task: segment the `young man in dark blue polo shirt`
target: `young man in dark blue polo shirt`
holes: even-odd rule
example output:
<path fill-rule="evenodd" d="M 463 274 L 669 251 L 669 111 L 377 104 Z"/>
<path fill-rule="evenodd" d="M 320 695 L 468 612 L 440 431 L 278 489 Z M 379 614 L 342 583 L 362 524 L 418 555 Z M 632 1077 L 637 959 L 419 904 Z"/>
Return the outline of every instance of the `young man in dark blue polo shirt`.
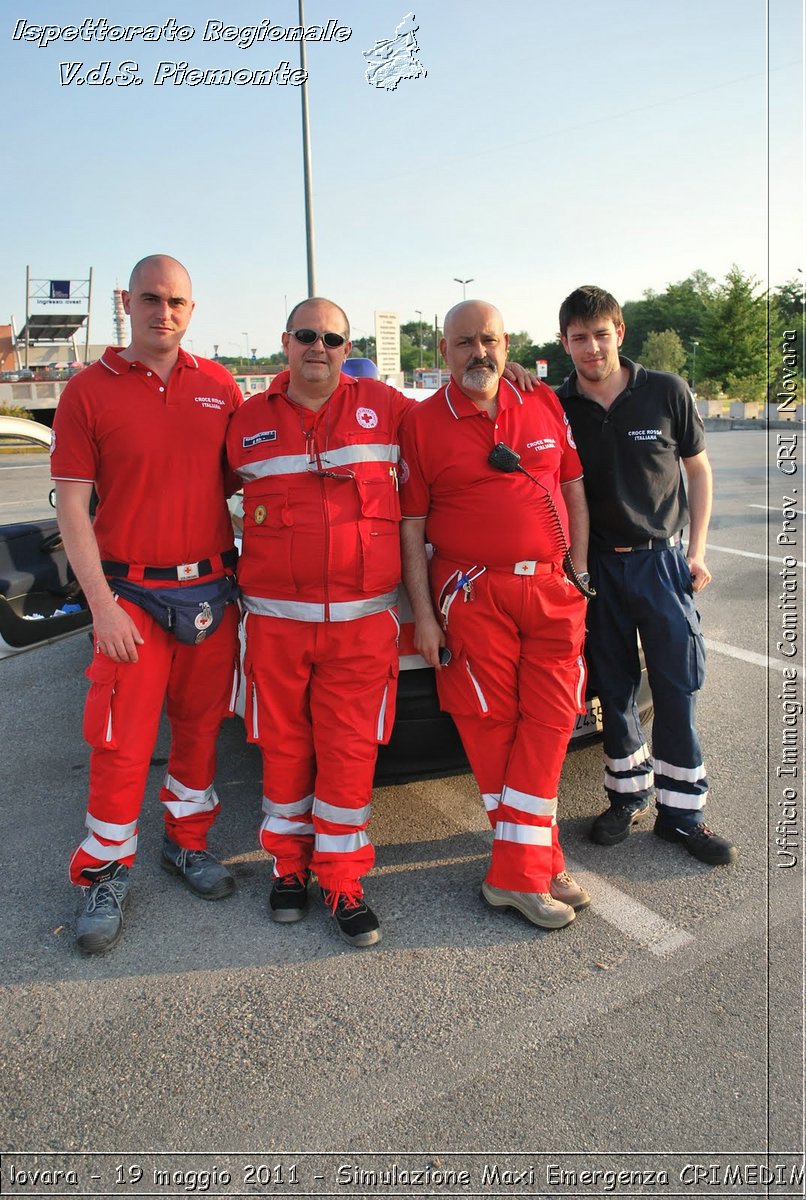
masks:
<path fill-rule="evenodd" d="M 668 841 L 680 843 L 698 860 L 714 865 L 734 862 L 737 849 L 703 823 L 708 781 L 695 726 L 696 695 L 704 681 L 704 646 L 692 595 L 706 587 L 712 578 L 705 562 L 705 546 L 712 501 L 712 475 L 705 449 L 703 424 L 686 383 L 674 374 L 648 370 L 618 354 L 626 330 L 621 308 L 613 296 L 597 287 L 583 286 L 569 295 L 560 308 L 561 339 L 576 368 L 557 392 L 570 421 L 582 463 L 590 517 L 589 569 L 597 597 L 589 604 L 586 655 L 602 703 L 605 761 L 605 788 L 611 806 L 594 821 L 590 837 L 602 846 L 625 841 L 634 822 L 649 809 L 653 788 L 657 807 L 655 834 Z M 655 710 L 652 756 L 643 735 L 635 702 L 640 680 L 637 632 L 643 646 Z M 689 528 L 685 552 L 680 538 L 686 524 Z"/>

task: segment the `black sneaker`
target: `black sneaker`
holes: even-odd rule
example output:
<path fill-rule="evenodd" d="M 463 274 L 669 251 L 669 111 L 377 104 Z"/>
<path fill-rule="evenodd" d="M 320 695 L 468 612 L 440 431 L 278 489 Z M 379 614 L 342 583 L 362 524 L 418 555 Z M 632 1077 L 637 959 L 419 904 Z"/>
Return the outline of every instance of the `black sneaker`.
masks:
<path fill-rule="evenodd" d="M 649 809 L 651 802 L 647 799 L 637 804 L 629 803 L 617 805 L 613 804 L 594 821 L 589 834 L 591 840 L 598 844 L 608 846 L 617 844 L 625 840 L 629 835 L 632 824 L 642 817 Z"/>
<path fill-rule="evenodd" d="M 654 833 L 664 840 L 671 842 L 681 842 L 692 856 L 709 865 L 729 865 L 735 861 L 738 851 L 730 841 L 714 833 L 709 827 L 702 823 L 687 829 L 663 822 L 658 818 L 655 823 Z"/>
<path fill-rule="evenodd" d="M 301 920 L 307 913 L 309 904 L 308 887 L 310 872 L 306 871 L 302 875 L 290 873 L 275 879 L 270 892 L 269 903 L 272 920 L 281 923 L 291 923 Z"/>
<path fill-rule="evenodd" d="M 123 912 L 128 902 L 129 894 L 128 867 L 116 861 L 100 868 L 87 870 L 83 873 L 89 884 L 84 911 L 78 919 L 76 930 L 76 942 L 80 950 L 87 954 L 102 953 L 114 946 L 122 934 L 123 922 Z"/>
<path fill-rule="evenodd" d="M 381 933 L 377 916 L 368 906 L 362 896 L 347 896 L 343 894 L 336 896 L 331 892 L 323 891 L 323 898 L 326 905 L 330 910 L 337 924 L 340 935 L 346 942 L 357 947 L 366 947 L 381 941 Z"/>
<path fill-rule="evenodd" d="M 235 881 L 230 871 L 206 850 L 194 850 L 178 846 L 166 836 L 163 841 L 161 864 L 164 869 L 173 874 L 181 876 L 188 887 L 195 895 L 208 900 L 216 900 L 230 895 L 235 890 Z"/>

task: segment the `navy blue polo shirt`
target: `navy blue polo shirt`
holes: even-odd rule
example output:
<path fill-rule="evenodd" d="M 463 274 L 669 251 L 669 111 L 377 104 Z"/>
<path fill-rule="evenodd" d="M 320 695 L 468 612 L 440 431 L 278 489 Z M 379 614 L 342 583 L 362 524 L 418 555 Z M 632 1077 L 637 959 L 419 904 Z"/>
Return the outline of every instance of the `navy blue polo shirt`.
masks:
<path fill-rule="evenodd" d="M 679 459 L 699 455 L 705 448 L 704 426 L 686 383 L 676 374 L 650 370 L 621 356 L 620 363 L 630 371 L 626 387 L 607 409 L 580 392 L 575 370 L 556 392 L 567 414 L 584 471 L 584 484 L 590 512 L 591 546 L 599 550 L 640 544 L 651 538 L 668 538 L 680 533 L 688 521 L 688 507 Z"/>

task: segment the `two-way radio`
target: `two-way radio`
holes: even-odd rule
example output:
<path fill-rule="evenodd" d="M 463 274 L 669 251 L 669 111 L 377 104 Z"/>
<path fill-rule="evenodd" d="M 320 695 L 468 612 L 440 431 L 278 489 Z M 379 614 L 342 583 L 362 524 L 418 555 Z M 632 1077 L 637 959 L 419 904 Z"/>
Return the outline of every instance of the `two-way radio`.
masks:
<path fill-rule="evenodd" d="M 554 529 L 564 553 L 562 564 L 569 579 L 575 588 L 587 598 L 593 598 L 596 594 L 595 590 L 581 580 L 575 568 L 560 516 L 549 492 L 545 485 L 520 464 L 520 455 L 504 443 L 497 443 L 489 455 L 488 460 L 491 466 L 504 473 L 520 472 L 532 481 L 541 491 Z"/>

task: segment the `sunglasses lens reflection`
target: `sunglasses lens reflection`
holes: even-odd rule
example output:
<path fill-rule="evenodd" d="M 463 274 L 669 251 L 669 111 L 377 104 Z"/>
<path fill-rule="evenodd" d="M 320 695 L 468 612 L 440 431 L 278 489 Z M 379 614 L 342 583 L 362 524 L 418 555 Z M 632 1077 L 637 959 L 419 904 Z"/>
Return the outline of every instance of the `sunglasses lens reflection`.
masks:
<path fill-rule="evenodd" d="M 334 349 L 340 347 L 345 344 L 346 338 L 342 335 L 331 332 L 325 332 L 320 334 L 320 332 L 312 329 L 302 328 L 302 329 L 289 331 L 294 338 L 300 343 L 304 345 L 312 345 L 321 337 L 324 345 L 328 348 Z"/>

